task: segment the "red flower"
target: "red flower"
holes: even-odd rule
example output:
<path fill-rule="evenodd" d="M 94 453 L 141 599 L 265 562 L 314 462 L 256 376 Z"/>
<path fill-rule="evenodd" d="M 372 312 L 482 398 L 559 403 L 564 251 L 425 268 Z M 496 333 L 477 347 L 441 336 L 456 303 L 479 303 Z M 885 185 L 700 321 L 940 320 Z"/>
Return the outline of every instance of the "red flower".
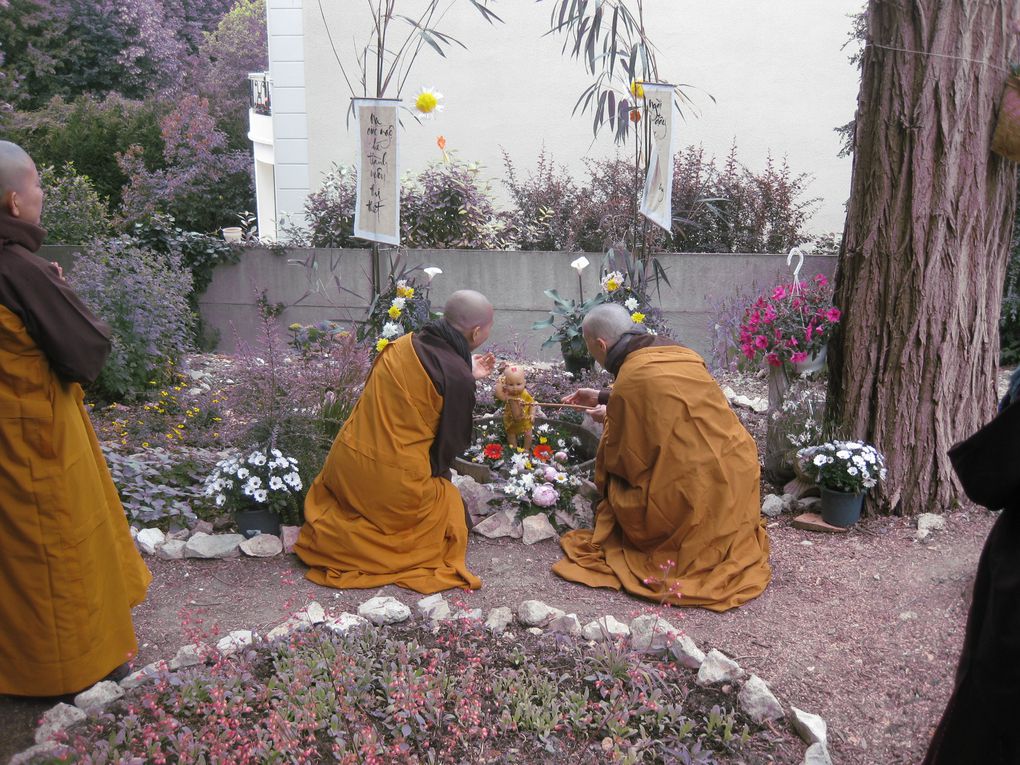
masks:
<path fill-rule="evenodd" d="M 498 443 L 488 443 L 483 449 L 483 454 L 487 459 L 497 460 L 502 457 L 503 449 L 502 445 Z"/>
<path fill-rule="evenodd" d="M 630 111 L 630 120 L 635 123 L 639 122 L 641 118 L 641 113 L 638 109 L 634 109 Z"/>
<path fill-rule="evenodd" d="M 533 455 L 538 459 L 544 462 L 549 460 L 554 455 L 552 448 L 547 444 L 539 444 L 533 448 Z"/>

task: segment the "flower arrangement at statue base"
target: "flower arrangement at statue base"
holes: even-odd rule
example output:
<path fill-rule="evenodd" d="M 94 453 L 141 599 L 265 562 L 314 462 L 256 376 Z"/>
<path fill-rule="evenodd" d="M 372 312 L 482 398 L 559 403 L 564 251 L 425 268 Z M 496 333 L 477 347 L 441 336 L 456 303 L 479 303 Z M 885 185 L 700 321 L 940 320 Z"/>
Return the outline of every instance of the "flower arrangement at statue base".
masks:
<path fill-rule="evenodd" d="M 796 453 L 803 473 L 813 479 L 821 490 L 823 520 L 832 525 L 846 527 L 854 524 L 859 519 L 865 493 L 887 477 L 884 456 L 872 445 L 858 441 L 834 440 L 802 449 Z"/>
<path fill-rule="evenodd" d="M 218 508 L 233 512 L 240 531 L 249 537 L 261 533 L 279 533 L 279 524 L 298 525 L 302 522 L 301 512 L 303 484 L 299 473 L 297 460 L 286 456 L 276 448 L 260 447 L 245 455 L 220 460 L 206 480 L 204 492 Z"/>
<path fill-rule="evenodd" d="M 544 514 L 558 531 L 589 526 L 592 519 L 591 501 L 580 494 L 585 486 L 584 473 L 578 466 L 589 460 L 582 452 L 580 439 L 547 423 L 538 424 L 534 430 L 534 443 L 529 451 L 508 446 L 501 418 L 492 418 L 478 425 L 479 436 L 464 454 L 464 460 L 489 467 L 493 477 L 493 489 L 496 495 L 490 503 L 494 512 L 509 510 L 518 522 L 531 515 Z"/>

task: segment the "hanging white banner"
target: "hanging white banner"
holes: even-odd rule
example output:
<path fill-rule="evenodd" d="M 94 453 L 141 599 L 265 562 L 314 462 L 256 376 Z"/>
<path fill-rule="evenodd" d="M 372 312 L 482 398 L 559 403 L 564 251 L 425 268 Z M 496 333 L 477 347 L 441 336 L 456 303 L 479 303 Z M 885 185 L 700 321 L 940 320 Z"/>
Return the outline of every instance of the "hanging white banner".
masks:
<path fill-rule="evenodd" d="M 648 170 L 644 187 L 640 213 L 654 223 L 667 231 L 672 229 L 672 192 L 674 144 L 674 132 L 673 85 L 660 83 L 643 83 L 645 108 L 643 116 L 647 119 L 651 135 Z"/>
<path fill-rule="evenodd" d="M 353 103 L 357 126 L 359 163 L 354 230 L 354 236 L 373 241 L 396 245 L 400 242 L 399 227 L 398 120 L 399 99 L 386 99 L 355 98 Z"/>

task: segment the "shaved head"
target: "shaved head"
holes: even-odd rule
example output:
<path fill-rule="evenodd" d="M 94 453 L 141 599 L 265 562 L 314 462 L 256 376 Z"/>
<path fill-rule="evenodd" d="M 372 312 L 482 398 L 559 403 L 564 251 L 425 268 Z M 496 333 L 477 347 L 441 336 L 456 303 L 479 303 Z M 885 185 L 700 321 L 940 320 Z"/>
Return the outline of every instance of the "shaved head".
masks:
<path fill-rule="evenodd" d="M 0 199 L 4 199 L 12 191 L 24 193 L 26 185 L 32 181 L 35 166 L 30 156 L 19 146 L 9 141 L 0 141 Z"/>
<path fill-rule="evenodd" d="M 465 337 L 472 351 L 487 340 L 493 321 L 494 310 L 488 299 L 481 293 L 471 290 L 460 290 L 453 293 L 447 301 L 444 307 L 444 317 L 448 323 Z"/>
<path fill-rule="evenodd" d="M 624 333 L 638 326 L 633 321 L 629 312 L 621 305 L 614 303 L 607 303 L 595 307 L 590 310 L 582 321 L 582 330 L 585 337 L 595 340 L 603 339 L 608 347 L 612 347 Z"/>

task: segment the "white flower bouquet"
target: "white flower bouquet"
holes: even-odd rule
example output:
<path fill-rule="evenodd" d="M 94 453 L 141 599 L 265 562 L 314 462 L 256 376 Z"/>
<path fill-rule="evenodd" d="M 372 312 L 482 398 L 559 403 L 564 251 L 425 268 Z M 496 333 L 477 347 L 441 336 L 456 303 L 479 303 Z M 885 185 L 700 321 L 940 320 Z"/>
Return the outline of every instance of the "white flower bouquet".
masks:
<path fill-rule="evenodd" d="M 299 508 L 303 486 L 296 459 L 283 455 L 277 448 L 267 449 L 255 449 L 246 455 L 224 459 L 217 463 L 214 470 L 206 479 L 204 492 L 206 496 L 211 497 L 218 508 L 234 511 L 249 509 L 268 509 L 280 516 L 289 516 L 296 513 Z"/>
<path fill-rule="evenodd" d="M 874 446 L 863 442 L 834 440 L 826 443 L 805 448 L 798 451 L 797 455 L 805 474 L 814 478 L 818 485 L 831 490 L 855 494 L 861 494 L 874 487 L 887 476 L 884 457 Z"/>

